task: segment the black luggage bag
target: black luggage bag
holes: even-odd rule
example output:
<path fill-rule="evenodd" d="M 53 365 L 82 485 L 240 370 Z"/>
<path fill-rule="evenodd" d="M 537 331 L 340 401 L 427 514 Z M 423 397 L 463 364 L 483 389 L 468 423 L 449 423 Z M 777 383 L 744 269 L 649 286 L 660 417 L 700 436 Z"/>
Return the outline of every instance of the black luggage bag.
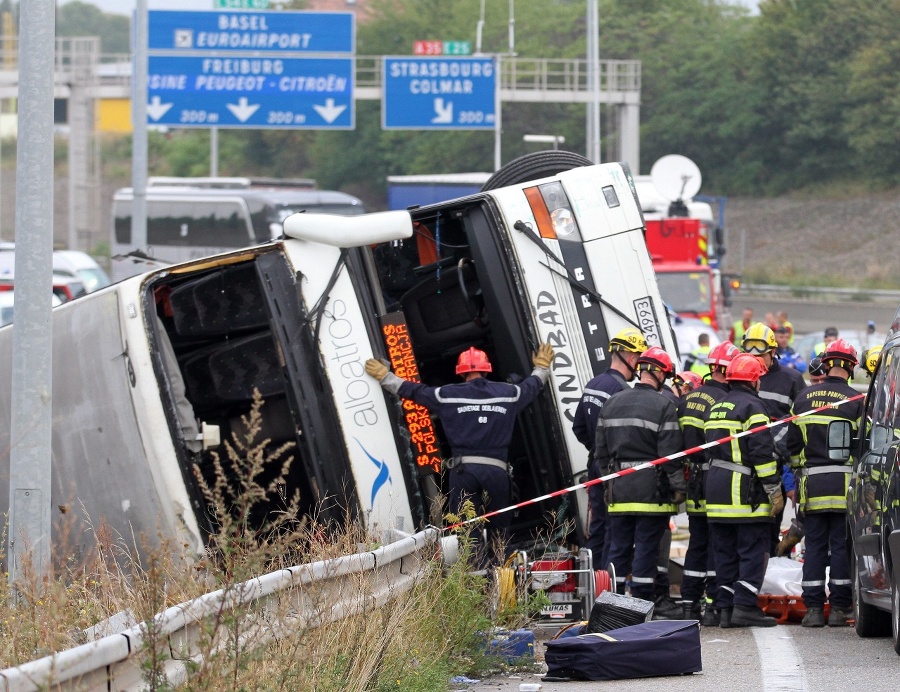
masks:
<path fill-rule="evenodd" d="M 602 633 L 580 635 L 546 642 L 545 660 L 548 667 L 546 677 L 585 680 L 612 680 L 693 673 L 702 671 L 699 622 L 695 621 L 658 620 L 647 622 Z"/>

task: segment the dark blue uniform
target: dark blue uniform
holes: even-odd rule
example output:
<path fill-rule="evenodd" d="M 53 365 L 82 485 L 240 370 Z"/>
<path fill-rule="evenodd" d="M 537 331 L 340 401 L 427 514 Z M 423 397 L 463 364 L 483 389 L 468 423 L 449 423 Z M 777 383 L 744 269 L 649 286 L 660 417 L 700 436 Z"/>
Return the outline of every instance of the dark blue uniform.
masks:
<path fill-rule="evenodd" d="M 683 601 L 699 605 L 705 589 L 711 594 L 714 590 L 715 568 L 712 552 L 709 548 L 709 531 L 706 513 L 705 479 L 709 464 L 703 451 L 690 456 L 687 461 L 689 472 L 687 500 L 690 540 L 684 563 L 684 574 L 681 592 Z M 713 405 L 724 398 L 729 390 L 728 385 L 711 379 L 685 396 L 679 410 L 679 418 L 686 450 L 706 443 L 704 427 L 708 414 Z"/>
<path fill-rule="evenodd" d="M 592 379 L 585 385 L 582 397 L 576 409 L 572 428 L 576 438 L 589 450 L 588 481 L 598 478 L 602 475 L 593 458 L 593 454 L 596 426 L 603 405 L 609 397 L 626 388 L 627 384 L 623 374 L 611 368 L 604 373 Z M 605 569 L 609 542 L 607 538 L 608 529 L 607 508 L 602 485 L 598 484 L 588 488 L 588 495 L 590 511 L 588 534 L 585 546 L 592 551 L 593 569 Z"/>
<path fill-rule="evenodd" d="M 517 414 L 536 398 L 550 374 L 547 369 L 535 368 L 532 374 L 517 385 L 491 381 L 479 376 L 467 382 L 436 387 L 406 381 L 390 372 L 380 383 L 386 390 L 424 406 L 440 418 L 453 458 L 449 464 L 449 503 L 451 511 L 458 514 L 462 504 L 467 499 L 472 501 L 476 514 L 480 515 L 510 506 L 511 494 L 507 457 Z M 505 513 L 491 518 L 487 525 L 489 543 L 505 542 L 511 514 Z M 489 559 L 485 551 L 480 549 L 477 558 L 481 566 L 487 566 Z"/>

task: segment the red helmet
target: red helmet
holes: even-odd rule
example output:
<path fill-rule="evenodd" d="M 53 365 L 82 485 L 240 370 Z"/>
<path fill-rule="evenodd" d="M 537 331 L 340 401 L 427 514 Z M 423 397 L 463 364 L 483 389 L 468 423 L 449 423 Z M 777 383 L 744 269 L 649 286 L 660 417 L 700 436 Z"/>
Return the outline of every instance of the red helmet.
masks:
<path fill-rule="evenodd" d="M 471 347 L 459 355 L 456 367 L 456 374 L 460 375 L 471 372 L 492 372 L 492 366 L 486 353 L 473 347 Z"/>
<path fill-rule="evenodd" d="M 724 341 L 719 344 L 710 350 L 707 356 L 707 364 L 711 366 L 717 366 L 726 367 L 736 355 L 742 351 L 730 341 Z"/>
<path fill-rule="evenodd" d="M 827 370 L 833 367 L 841 367 L 852 373 L 858 362 L 858 358 L 855 348 L 844 339 L 839 338 L 827 345 L 821 357 L 824 366 Z"/>
<path fill-rule="evenodd" d="M 666 378 L 674 375 L 675 373 L 673 362 L 667 352 L 663 349 L 657 346 L 653 346 L 640 355 L 636 363 L 636 370 L 639 372 L 646 370 L 652 371 L 657 370 L 662 372 Z"/>
<path fill-rule="evenodd" d="M 701 377 L 696 373 L 692 371 L 685 371 L 678 373 L 674 378 L 672 383 L 679 387 L 686 386 L 689 392 L 701 386 L 703 382 Z"/>
<path fill-rule="evenodd" d="M 760 357 L 747 353 L 738 353 L 731 361 L 728 365 L 726 371 L 726 381 L 747 382 L 752 383 L 757 381 L 767 372 L 767 368 L 764 362 Z"/>

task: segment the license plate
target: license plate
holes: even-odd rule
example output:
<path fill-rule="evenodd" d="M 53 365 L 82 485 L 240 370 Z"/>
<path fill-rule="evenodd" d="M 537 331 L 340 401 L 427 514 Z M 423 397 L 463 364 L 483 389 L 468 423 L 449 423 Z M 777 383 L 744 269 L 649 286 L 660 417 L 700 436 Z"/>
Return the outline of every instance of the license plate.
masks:
<path fill-rule="evenodd" d="M 662 342 L 659 325 L 652 299 L 648 296 L 633 301 L 637 317 L 638 323 L 646 339 L 649 346 L 662 346 Z"/>

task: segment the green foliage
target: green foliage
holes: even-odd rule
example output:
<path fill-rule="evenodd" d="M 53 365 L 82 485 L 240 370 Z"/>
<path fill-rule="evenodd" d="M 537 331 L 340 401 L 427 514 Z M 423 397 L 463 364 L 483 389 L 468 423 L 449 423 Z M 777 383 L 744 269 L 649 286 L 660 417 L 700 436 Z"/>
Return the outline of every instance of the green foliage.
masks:
<path fill-rule="evenodd" d="M 100 36 L 101 42 L 101 51 L 105 53 L 122 53 L 126 54 L 130 52 L 130 22 L 128 16 L 104 13 L 95 5 L 79 0 L 59 5 L 56 18 L 56 32 L 58 36 L 73 37 Z"/>
<path fill-rule="evenodd" d="M 744 6 L 723 0 L 599 0 L 601 59 L 641 60 L 641 170 L 665 154 L 681 153 L 695 160 L 704 174 L 704 192 L 719 194 L 771 194 L 854 181 L 882 189 L 900 182 L 900 149 L 895 145 L 900 116 L 900 35 L 900 0 L 760 0 L 760 15 L 751 15 Z M 387 175 L 493 170 L 494 133 L 490 131 L 382 131 L 379 101 L 357 101 L 355 131 L 220 131 L 220 172 L 224 175 L 304 176 L 317 179 L 321 187 L 347 190 L 362 197 L 371 209 L 383 205 Z M 410 55 L 415 40 L 464 40 L 474 47 L 482 0 L 372 0 L 357 27 L 358 55 Z M 520 57 L 585 59 L 585 0 L 548 0 L 538 3 L 515 3 L 515 51 Z M 536 148 L 522 141 L 523 133 L 563 134 L 567 150 L 584 152 L 585 110 L 583 104 L 504 103 L 502 109 L 502 156 L 504 163 Z M 151 138 L 151 174 L 204 175 L 209 171 L 208 131 L 182 131 Z M 508 3 L 487 2 L 481 44 L 485 54 L 509 51 Z M 604 159 L 611 159 L 618 138 L 616 109 L 604 105 L 602 125 Z M 76 25 L 67 13 L 92 18 L 88 26 L 107 26 L 84 3 L 74 2 L 61 7 L 62 24 Z M 273 2 L 273 8 L 302 9 L 306 0 Z"/>

